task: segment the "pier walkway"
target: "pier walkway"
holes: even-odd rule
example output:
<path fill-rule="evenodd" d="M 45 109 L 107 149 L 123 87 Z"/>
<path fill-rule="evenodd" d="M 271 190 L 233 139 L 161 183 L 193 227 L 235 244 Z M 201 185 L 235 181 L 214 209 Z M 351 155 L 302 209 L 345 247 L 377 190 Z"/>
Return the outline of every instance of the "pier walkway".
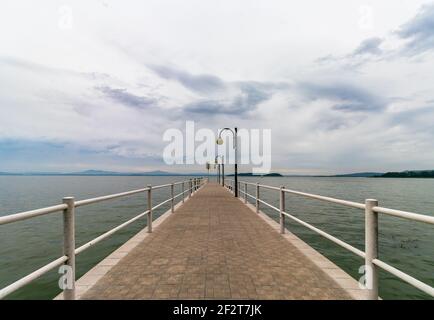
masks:
<path fill-rule="evenodd" d="M 207 183 L 191 198 L 171 213 L 147 235 L 113 265 L 109 263 L 96 266 L 105 274 L 92 284 L 84 282 L 92 278 L 92 271 L 82 279 L 81 286 L 86 289 L 78 295 L 80 299 L 346 299 L 363 298 L 363 290 L 358 289 L 357 282 L 336 266 L 289 232 L 284 235 L 279 234 L 279 224 L 262 214 L 256 213 L 251 206 L 234 197 L 226 188 L 214 183 Z"/>

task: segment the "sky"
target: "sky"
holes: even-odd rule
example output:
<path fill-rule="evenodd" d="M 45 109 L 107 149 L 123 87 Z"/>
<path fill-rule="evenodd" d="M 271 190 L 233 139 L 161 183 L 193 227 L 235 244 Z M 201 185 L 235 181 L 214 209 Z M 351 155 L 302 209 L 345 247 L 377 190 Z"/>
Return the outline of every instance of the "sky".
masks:
<path fill-rule="evenodd" d="M 26 171 L 65 172 L 95 169 L 129 172 L 156 170 L 192 172 L 203 169 L 200 165 L 167 166 L 162 159 L 164 146 L 163 133 L 170 128 L 184 129 L 186 121 L 195 121 L 195 127 L 216 130 L 225 127 L 272 129 L 272 170 L 288 174 L 329 174 L 368 171 L 382 172 L 415 169 L 434 169 L 434 1 L 404 0 L 361 1 L 355 0 L 302 1 L 224 0 L 68 1 L 42 1 L 3 0 L 0 5 L 0 171 Z"/>

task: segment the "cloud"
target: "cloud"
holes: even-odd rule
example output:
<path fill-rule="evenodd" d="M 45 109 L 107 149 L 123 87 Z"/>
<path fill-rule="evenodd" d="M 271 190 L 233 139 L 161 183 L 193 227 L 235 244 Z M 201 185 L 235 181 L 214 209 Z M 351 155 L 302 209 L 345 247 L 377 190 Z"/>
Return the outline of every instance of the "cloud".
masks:
<path fill-rule="evenodd" d="M 92 72 L 79 72 L 69 69 L 52 67 L 34 62 L 29 60 L 25 60 L 11 57 L 4 56 L 0 58 L 0 63 L 7 66 L 24 70 L 32 72 L 36 74 L 40 74 L 49 75 L 57 77 L 63 76 L 68 77 L 74 76 L 84 78 L 88 80 L 106 80 L 111 77 L 106 73 Z"/>
<path fill-rule="evenodd" d="M 164 66 L 153 65 L 148 67 L 161 77 L 165 79 L 177 81 L 185 87 L 193 91 L 201 93 L 207 93 L 216 91 L 224 89 L 224 84 L 222 80 L 216 76 L 205 74 L 198 75 L 194 75 L 185 71 L 170 67 Z"/>
<path fill-rule="evenodd" d="M 153 105 L 156 103 L 156 100 L 148 97 L 135 95 L 129 92 L 125 89 L 112 88 L 108 86 L 98 86 L 94 88 L 103 94 L 107 97 L 123 105 L 140 109 L 144 109 Z"/>
<path fill-rule="evenodd" d="M 434 49 L 434 4 L 431 4 L 422 6 L 416 16 L 400 27 L 396 34 L 402 39 L 407 41 L 401 51 L 404 54 L 409 56 L 418 55 Z"/>
<path fill-rule="evenodd" d="M 66 147 L 62 149 L 40 144 L 21 144 L 22 151 L 7 149 L 9 166 L 43 166 L 51 162 L 55 165 L 72 167 L 77 163 L 88 169 L 124 164 L 133 166 L 150 165 L 149 155 L 160 155 L 163 148 L 162 133 L 169 128 L 183 128 L 186 120 L 195 120 L 198 127 L 215 129 L 225 126 L 272 129 L 273 145 L 273 166 L 278 170 L 285 168 L 304 168 L 310 172 L 359 170 L 406 169 L 431 163 L 434 156 L 432 149 L 434 112 L 428 106 L 433 99 L 433 55 L 425 55 L 415 63 L 414 55 L 431 50 L 433 41 L 429 22 L 432 16 L 432 6 L 425 6 L 407 22 L 397 20 L 411 11 L 417 12 L 419 0 L 403 5 L 387 2 L 395 9 L 383 17 L 376 34 L 361 32 L 353 19 L 341 20 L 338 15 L 354 16 L 355 5 L 334 0 L 330 3 L 317 2 L 320 8 L 314 12 L 308 3 L 283 1 L 273 5 L 247 6 L 240 4 L 213 6 L 209 2 L 185 1 L 173 4 L 176 8 L 168 12 L 165 3 L 136 2 L 128 6 L 119 5 L 108 10 L 101 10 L 101 4 L 76 3 L 74 12 L 80 23 L 72 31 L 61 30 L 39 21 L 52 21 L 51 10 L 38 10 L 38 5 L 29 3 L 31 9 L 24 11 L 12 1 L 1 22 L 3 53 L 10 58 L 0 58 L 0 140 L 11 139 L 13 145 L 20 145 L 19 140 L 52 143 Z M 319 60 L 330 64 L 319 65 L 311 62 L 319 54 L 328 56 Z M 322 32 L 318 32 L 318 26 L 328 26 Z M 94 19 L 101 22 L 96 29 Z M 23 19 L 34 28 L 22 24 Z M 189 14 L 197 11 L 193 20 Z M 329 12 L 331 17 L 317 12 Z"/>
<path fill-rule="evenodd" d="M 158 74 L 162 78 L 176 81 L 186 88 L 198 94 L 200 96 L 182 107 L 182 111 L 189 115 L 196 114 L 219 115 L 217 114 L 240 115 L 244 115 L 256 109 L 259 104 L 271 98 L 274 92 L 287 89 L 288 85 L 284 83 L 249 81 L 243 81 L 227 82 L 216 76 L 207 74 L 195 75 L 189 72 L 176 68 L 164 66 L 150 66 L 150 68 Z"/>
<path fill-rule="evenodd" d="M 337 83 L 328 84 L 308 83 L 300 83 L 298 87 L 304 95 L 306 97 L 311 100 L 327 99 L 332 100 L 333 104 L 332 109 L 349 112 L 375 112 L 384 110 L 386 103 L 383 98 L 377 96 L 362 88 L 348 84 L 339 82 Z"/>
<path fill-rule="evenodd" d="M 328 55 L 318 58 L 316 61 L 321 64 L 330 63 L 341 63 L 347 67 L 359 67 L 369 62 L 374 62 L 386 59 L 398 59 L 404 57 L 412 57 L 434 50 L 434 2 L 433 4 L 425 5 L 421 7 L 416 15 L 407 22 L 400 26 L 397 31 L 389 33 L 386 38 L 374 37 L 368 38 L 362 41 L 355 50 L 349 54 L 341 56 Z M 393 40 L 393 36 L 398 36 L 398 43 L 393 49 L 383 50 L 380 47 L 384 42 Z"/>
<path fill-rule="evenodd" d="M 272 97 L 274 93 L 278 91 L 287 90 L 288 86 L 285 84 L 252 82 L 248 81 L 244 82 L 228 83 L 227 86 L 233 89 L 221 98 L 211 99 L 200 99 L 184 106 L 184 111 L 190 113 L 214 115 L 223 114 L 244 116 L 256 110 L 259 104 L 268 100 Z"/>
<path fill-rule="evenodd" d="M 434 128 L 432 124 L 434 120 L 434 103 L 430 105 L 426 105 L 397 112 L 391 113 L 389 119 L 389 123 L 392 125 L 402 126 L 405 122 L 405 125 L 418 131 L 423 131 L 426 133 L 434 134 Z"/>
<path fill-rule="evenodd" d="M 374 38 L 369 38 L 361 42 L 359 46 L 356 48 L 352 54 L 353 56 L 360 55 L 368 54 L 375 55 L 379 55 L 383 52 L 380 48 L 380 44 L 381 45 L 383 41 L 384 40 L 378 37 L 372 37 Z"/>

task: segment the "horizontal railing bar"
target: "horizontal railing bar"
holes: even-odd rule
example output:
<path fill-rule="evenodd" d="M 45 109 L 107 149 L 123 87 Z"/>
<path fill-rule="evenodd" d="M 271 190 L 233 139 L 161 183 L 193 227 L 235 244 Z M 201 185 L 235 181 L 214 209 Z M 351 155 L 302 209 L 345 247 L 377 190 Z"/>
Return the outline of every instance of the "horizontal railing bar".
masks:
<path fill-rule="evenodd" d="M 246 181 L 238 181 L 243 184 L 252 185 L 256 186 L 256 183 L 254 183 Z M 225 179 L 225 181 L 234 182 L 234 180 L 232 179 Z"/>
<path fill-rule="evenodd" d="M 68 256 L 63 256 L 53 261 L 31 273 L 24 277 L 7 286 L 0 290 L 0 299 L 2 299 L 13 292 L 19 289 L 33 281 L 46 273 L 51 270 L 61 265 L 68 260 Z"/>
<path fill-rule="evenodd" d="M 56 205 L 33 210 L 12 214 L 0 217 L 0 225 L 1 225 L 24 220 L 38 216 L 60 211 L 67 209 L 67 204 L 60 204 Z M 144 188 L 119 193 L 103 196 L 75 201 L 75 207 L 79 207 L 82 206 L 96 203 L 117 198 L 128 196 L 141 193 L 146 191 L 150 189 L 148 187 Z M 166 184 L 153 187 L 151 189 L 157 189 L 167 187 L 172 184 Z M 188 181 L 184 181 L 173 183 L 176 185 L 188 182 Z"/>
<path fill-rule="evenodd" d="M 170 183 L 168 184 L 166 184 L 157 186 L 153 186 L 152 189 L 154 190 L 164 188 L 169 187 L 173 184 Z"/>
<path fill-rule="evenodd" d="M 314 231 L 319 234 L 333 242 L 346 249 L 363 258 L 365 257 L 365 253 L 362 251 L 339 239 L 305 222 L 286 212 L 281 213 L 311 230 Z"/>
<path fill-rule="evenodd" d="M 255 186 L 256 186 L 257 183 L 253 183 L 245 181 L 241 181 L 241 183 L 244 183 L 248 185 Z"/>
<path fill-rule="evenodd" d="M 109 231 L 83 245 L 75 250 L 75 253 L 78 254 L 82 252 L 88 248 L 101 241 L 117 231 L 127 226 L 147 214 L 149 212 L 148 210 L 144 212 L 116 227 Z M 152 210 L 154 210 L 167 203 L 173 199 L 171 198 L 170 198 L 153 207 Z M 183 192 L 182 192 L 175 196 L 174 195 L 174 199 L 179 196 L 183 194 Z"/>
<path fill-rule="evenodd" d="M 119 230 L 127 226 L 147 214 L 149 212 L 148 210 L 140 214 L 125 222 L 117 227 L 116 227 L 96 238 L 81 246 L 75 250 L 75 254 L 79 254 L 90 247 L 106 238 L 114 233 Z M 170 198 L 153 207 L 152 210 L 154 210 L 167 203 L 173 199 L 171 198 Z M 183 194 L 183 192 L 182 192 L 175 196 L 173 197 L 175 198 Z"/>
<path fill-rule="evenodd" d="M 411 276 L 382 261 L 378 259 L 373 259 L 372 262 L 379 267 L 411 285 L 415 287 L 433 297 L 434 297 L 434 288 Z"/>
<path fill-rule="evenodd" d="M 333 198 L 329 197 L 312 194 L 297 191 L 288 189 L 282 189 L 284 192 L 288 193 L 302 196 L 310 198 L 328 202 L 339 204 L 343 205 L 360 209 L 365 209 L 365 204 L 350 201 Z"/>
<path fill-rule="evenodd" d="M 94 245 L 108 237 L 114 233 L 134 222 L 142 217 L 148 213 L 148 210 L 136 216 L 131 219 L 112 229 L 99 236 L 76 249 L 75 250 L 75 254 L 77 255 Z"/>
<path fill-rule="evenodd" d="M 268 203 L 263 200 L 259 199 L 257 199 L 259 202 L 271 208 L 272 209 L 276 210 L 276 211 L 280 212 L 280 209 Z"/>
<path fill-rule="evenodd" d="M 143 189 L 139 189 L 120 193 L 103 196 L 89 199 L 81 200 L 75 202 L 75 207 L 79 207 L 85 205 L 87 205 L 104 201 L 113 199 L 132 195 L 144 192 L 150 189 L 148 188 L 141 188 Z"/>
<path fill-rule="evenodd" d="M 432 216 L 425 215 L 409 212 L 398 210 L 381 207 L 376 206 L 371 209 L 377 213 L 381 213 L 393 216 L 399 217 L 410 220 L 422 222 L 432 224 L 434 224 L 434 217 Z"/>
<path fill-rule="evenodd" d="M 170 198 L 168 199 L 153 207 L 152 206 L 152 210 L 156 210 L 158 208 L 171 201 L 172 199 Z"/>
<path fill-rule="evenodd" d="M 175 195 L 174 195 L 173 199 L 177 199 L 176 198 L 181 196 L 186 193 L 184 192 L 186 191 L 182 192 L 181 192 Z"/>
<path fill-rule="evenodd" d="M 280 188 L 278 187 L 271 186 L 259 184 L 257 185 L 261 188 L 273 190 L 280 190 Z"/>
<path fill-rule="evenodd" d="M 434 216 L 425 215 L 416 213 L 393 209 L 382 207 L 372 207 L 373 211 L 410 220 L 422 222 L 432 224 L 434 224 Z M 329 202 L 339 204 L 356 208 L 361 209 L 365 209 L 365 204 L 351 201 L 344 200 L 328 197 L 307 193 L 302 192 L 284 188 L 283 191 L 287 193 L 298 195 L 310 198 Z M 280 188 L 261 184 L 260 187 L 265 188 L 276 190 L 280 190 Z M 240 182 L 245 183 L 252 185 L 256 185 L 256 184 L 243 181 Z"/>
<path fill-rule="evenodd" d="M 361 209 L 365 209 L 365 204 L 355 202 L 328 197 L 312 194 L 293 190 L 284 188 L 283 189 L 284 192 L 302 196 L 311 198 L 315 199 L 344 205 Z M 272 190 L 280 191 L 280 187 L 276 187 L 267 185 L 259 184 L 259 187 L 264 188 L 266 188 Z M 252 183 L 244 181 L 239 181 L 242 183 L 246 183 L 249 185 L 255 185 L 256 187 L 256 183 Z"/>
<path fill-rule="evenodd" d="M 8 215 L 0 217 L 0 225 L 6 224 L 31 218 L 55 212 L 61 211 L 67 208 L 67 204 L 58 204 L 60 205 L 56 205 L 39 209 Z"/>
<path fill-rule="evenodd" d="M 252 199 L 256 199 L 256 196 L 250 195 L 252 194 L 247 193 L 247 196 L 251 197 Z"/>

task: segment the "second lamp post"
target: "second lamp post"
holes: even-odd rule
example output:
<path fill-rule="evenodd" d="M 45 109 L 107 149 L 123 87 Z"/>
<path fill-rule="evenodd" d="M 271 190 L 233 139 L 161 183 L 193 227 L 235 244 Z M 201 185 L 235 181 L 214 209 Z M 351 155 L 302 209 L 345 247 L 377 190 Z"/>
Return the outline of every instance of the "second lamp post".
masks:
<path fill-rule="evenodd" d="M 235 153 L 235 168 L 234 166 L 235 175 L 234 173 L 235 179 L 235 189 L 234 196 L 237 197 L 238 197 L 238 176 L 237 157 L 237 127 L 235 127 L 233 131 L 231 128 L 225 128 L 221 129 L 219 133 L 218 138 L 216 141 L 216 142 L 218 145 L 222 145 L 224 141 L 223 140 L 221 137 L 222 132 L 227 130 L 233 133 L 233 146 Z"/>

